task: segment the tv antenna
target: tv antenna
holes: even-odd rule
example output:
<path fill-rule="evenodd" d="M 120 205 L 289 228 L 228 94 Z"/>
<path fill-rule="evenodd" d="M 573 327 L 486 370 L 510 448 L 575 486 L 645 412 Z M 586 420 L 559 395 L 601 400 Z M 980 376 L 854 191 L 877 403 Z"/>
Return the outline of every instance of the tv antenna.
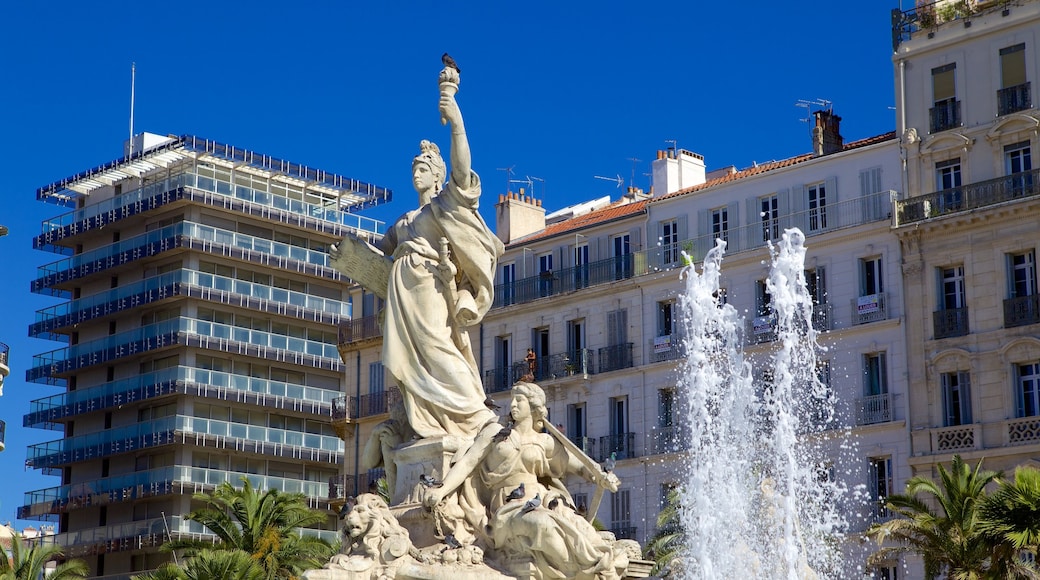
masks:
<path fill-rule="evenodd" d="M 606 177 L 595 175 L 594 178 L 602 180 L 609 181 L 617 183 L 617 188 L 621 188 L 624 182 L 623 178 L 619 174 L 614 178 Z"/>
<path fill-rule="evenodd" d="M 514 173 L 515 164 L 513 166 L 501 168 L 496 168 L 496 170 L 503 171 L 506 173 L 507 185 L 506 192 L 509 193 L 509 184 L 511 181 L 511 177 Z"/>
<path fill-rule="evenodd" d="M 635 183 L 637 164 L 643 160 L 632 157 L 627 159 L 632 162 L 632 170 L 631 179 L 630 183 L 634 185 Z"/>
<path fill-rule="evenodd" d="M 818 98 L 813 100 L 799 99 L 795 104 L 796 107 L 800 107 L 806 109 L 806 117 L 799 119 L 801 122 L 810 123 L 812 120 L 812 107 L 817 107 L 824 108 L 831 112 L 833 101 Z"/>
<path fill-rule="evenodd" d="M 512 179 L 508 180 L 508 183 L 517 183 L 526 184 L 533 196 L 533 181 L 528 177 L 524 179 Z"/>
<path fill-rule="evenodd" d="M 542 192 L 543 199 L 545 196 L 545 180 L 541 178 L 532 176 L 527 176 L 527 178 L 530 182 L 530 180 L 537 181 L 542 183 L 543 193 Z M 532 183 L 531 190 L 532 188 L 532 196 L 534 196 L 534 188 Z"/>

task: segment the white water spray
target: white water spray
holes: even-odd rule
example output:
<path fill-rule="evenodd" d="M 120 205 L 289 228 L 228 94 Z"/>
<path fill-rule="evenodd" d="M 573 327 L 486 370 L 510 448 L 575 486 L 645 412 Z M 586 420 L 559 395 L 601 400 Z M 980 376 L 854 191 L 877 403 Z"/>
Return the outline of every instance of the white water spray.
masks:
<path fill-rule="evenodd" d="M 844 486 L 826 475 L 829 464 L 824 453 L 825 431 L 834 425 L 833 397 L 817 375 L 818 336 L 812 326 L 812 299 L 806 288 L 804 270 L 804 235 L 797 229 L 787 230 L 777 248 L 770 245 L 773 266 L 767 283 L 776 331 L 775 349 L 762 371 L 756 373 L 744 358 L 740 328 L 742 321 L 733 306 L 718 303 L 720 268 L 726 242 L 719 240 L 704 260 L 700 274 L 692 265 L 684 270 L 687 291 L 681 298 L 685 336 L 683 344 L 687 357 L 679 378 L 686 405 L 691 447 L 687 479 L 681 487 L 681 518 L 687 535 L 684 574 L 689 579 L 743 578 L 800 580 L 841 577 L 841 564 L 838 549 L 845 523 L 837 512 Z"/>

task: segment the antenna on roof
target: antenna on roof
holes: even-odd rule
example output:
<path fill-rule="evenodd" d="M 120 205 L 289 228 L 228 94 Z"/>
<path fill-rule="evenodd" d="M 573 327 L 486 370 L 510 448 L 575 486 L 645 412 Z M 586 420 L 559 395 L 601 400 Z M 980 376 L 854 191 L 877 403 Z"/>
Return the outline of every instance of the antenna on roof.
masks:
<path fill-rule="evenodd" d="M 618 174 L 616 178 L 612 178 L 599 176 L 594 176 L 594 178 L 617 183 L 617 188 L 621 188 L 624 182 L 623 178 Z"/>
<path fill-rule="evenodd" d="M 502 171 L 506 172 L 507 184 L 506 192 L 509 193 L 509 187 L 510 179 L 514 172 L 515 165 L 511 166 L 502 168 L 496 168 L 496 170 Z"/>
<path fill-rule="evenodd" d="M 544 199 L 545 195 L 545 180 L 541 178 L 532 176 L 527 176 L 527 179 L 537 181 L 542 183 L 543 191 L 542 196 Z M 534 189 L 532 184 L 532 196 L 534 196 Z"/>
<path fill-rule="evenodd" d="M 798 120 L 806 123 L 810 123 L 812 119 L 812 107 L 815 106 L 827 109 L 829 111 L 831 111 L 833 102 L 829 100 L 817 98 L 813 100 L 799 99 L 795 104 L 796 107 L 806 108 L 806 117 Z"/>
<path fill-rule="evenodd" d="M 135 62 L 132 62 L 131 71 L 131 94 L 130 99 L 129 142 L 129 152 L 128 157 L 132 157 L 134 152 L 134 106 L 135 84 L 135 72 L 136 66 Z"/>
<path fill-rule="evenodd" d="M 528 185 L 529 190 L 533 190 L 533 181 L 529 177 L 525 179 L 512 179 L 508 180 L 508 183 L 520 183 Z"/>
<path fill-rule="evenodd" d="M 627 159 L 632 162 L 632 172 L 631 179 L 630 183 L 634 185 L 635 183 L 636 172 L 637 164 L 643 160 L 632 157 Z"/>

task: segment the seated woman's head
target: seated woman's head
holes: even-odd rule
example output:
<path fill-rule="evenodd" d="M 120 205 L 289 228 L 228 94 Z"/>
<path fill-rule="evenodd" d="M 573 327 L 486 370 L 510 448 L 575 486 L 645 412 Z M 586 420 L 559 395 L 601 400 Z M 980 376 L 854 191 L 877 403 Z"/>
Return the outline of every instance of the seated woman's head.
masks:
<path fill-rule="evenodd" d="M 546 401 L 546 396 L 542 388 L 536 384 L 525 382 L 516 382 L 512 388 L 513 402 L 511 405 L 511 412 L 514 420 L 518 420 L 522 417 L 517 417 L 515 414 L 518 410 L 516 405 L 518 398 L 523 398 L 525 401 L 536 430 L 541 430 L 542 423 L 547 414 Z"/>

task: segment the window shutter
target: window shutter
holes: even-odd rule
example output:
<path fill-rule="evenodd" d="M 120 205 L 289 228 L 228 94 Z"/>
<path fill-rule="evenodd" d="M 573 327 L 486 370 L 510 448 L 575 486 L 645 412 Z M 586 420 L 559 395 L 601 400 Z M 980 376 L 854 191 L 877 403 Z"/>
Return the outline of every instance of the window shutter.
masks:
<path fill-rule="evenodd" d="M 695 260 L 703 259 L 706 254 L 714 245 L 714 237 L 710 220 L 710 211 L 706 209 L 698 210 L 698 222 L 696 235 L 697 241 L 696 253 Z"/>
<path fill-rule="evenodd" d="M 759 198 L 749 198 L 746 202 L 747 211 L 746 220 L 746 225 L 753 225 L 760 224 L 762 220 L 761 211 L 761 203 Z M 753 236 L 752 239 L 756 239 Z"/>
<path fill-rule="evenodd" d="M 823 265 L 816 268 L 816 276 L 817 280 L 816 287 L 816 294 L 815 299 L 818 304 L 825 304 L 827 301 L 826 278 L 826 269 Z"/>
<path fill-rule="evenodd" d="M 827 205 L 833 205 L 839 201 L 839 197 L 836 177 L 830 177 L 825 180 L 826 196 Z"/>
<path fill-rule="evenodd" d="M 689 239 L 688 230 L 688 218 L 687 214 L 681 214 L 677 216 L 677 221 L 678 241 L 681 245 L 685 241 Z"/>
<path fill-rule="evenodd" d="M 639 252 L 642 248 L 642 241 L 640 235 L 642 230 L 638 227 L 634 227 L 629 231 L 630 241 L 630 248 L 631 252 Z"/>
<path fill-rule="evenodd" d="M 778 209 L 778 214 L 780 217 L 780 234 L 783 235 L 783 230 L 792 226 L 791 214 L 792 210 L 791 206 L 790 193 L 789 189 L 783 189 L 776 192 Z"/>
<path fill-rule="evenodd" d="M 559 246 L 558 253 L 558 265 L 556 269 L 564 269 L 573 265 L 573 256 L 571 255 L 573 252 L 567 245 Z"/>
<path fill-rule="evenodd" d="M 970 376 L 969 372 L 959 372 L 958 375 L 961 388 L 961 415 L 963 424 L 972 424 L 971 401 Z"/>
<path fill-rule="evenodd" d="M 809 224 L 808 217 L 805 213 L 808 209 L 808 188 L 802 184 L 791 188 L 790 193 L 790 210 L 791 216 L 790 221 L 790 225 L 784 227 L 797 227 L 804 232 L 809 232 Z M 787 215 L 782 206 L 783 202 L 782 199 L 777 203 L 781 206 L 780 211 L 781 216 Z"/>

